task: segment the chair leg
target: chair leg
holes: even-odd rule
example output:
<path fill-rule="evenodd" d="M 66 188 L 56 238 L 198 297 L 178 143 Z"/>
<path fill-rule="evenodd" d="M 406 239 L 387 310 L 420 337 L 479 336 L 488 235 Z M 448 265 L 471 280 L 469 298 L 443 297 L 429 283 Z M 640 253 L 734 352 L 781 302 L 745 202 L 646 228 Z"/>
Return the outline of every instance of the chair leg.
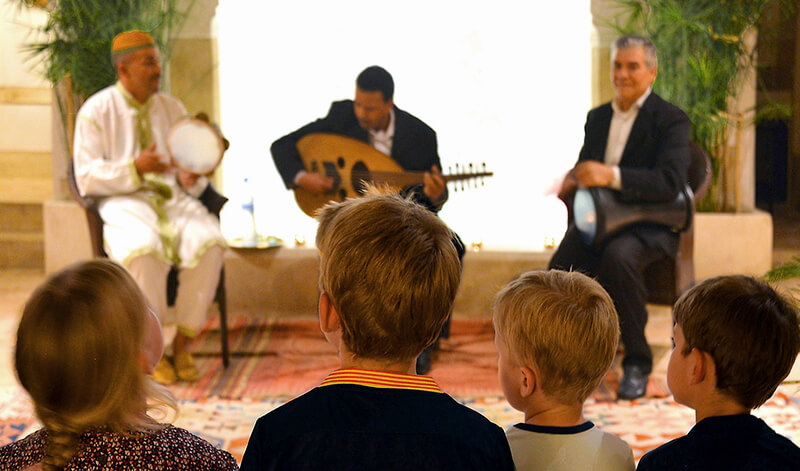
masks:
<path fill-rule="evenodd" d="M 224 266 L 220 273 L 220 279 L 217 288 L 215 299 L 218 305 L 220 320 L 220 329 L 223 367 L 227 368 L 230 362 L 230 356 L 228 339 L 227 309 L 225 283 L 225 277 Z"/>

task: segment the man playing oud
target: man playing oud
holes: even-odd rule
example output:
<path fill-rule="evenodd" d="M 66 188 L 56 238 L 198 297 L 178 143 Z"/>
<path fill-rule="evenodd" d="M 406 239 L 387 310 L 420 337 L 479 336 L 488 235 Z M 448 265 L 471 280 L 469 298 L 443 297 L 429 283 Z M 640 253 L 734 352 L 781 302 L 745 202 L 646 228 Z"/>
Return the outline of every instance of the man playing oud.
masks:
<path fill-rule="evenodd" d="M 404 188 L 400 194 L 410 195 L 413 200 L 434 212 L 438 212 L 447 199 L 448 191 L 440 172 L 441 164 L 437 149 L 436 132 L 415 116 L 394 106 L 393 100 L 394 82 L 388 71 L 378 66 L 370 66 L 359 74 L 356 81 L 355 99 L 333 102 L 327 115 L 279 139 L 272 144 L 271 151 L 276 166 L 287 188 L 292 189 L 299 187 L 315 195 L 321 195 L 334 190 L 334 180 L 325 174 L 310 172 L 304 166 L 297 148 L 298 141 L 306 135 L 314 133 L 330 133 L 342 135 L 362 141 L 390 157 L 405 171 L 424 171 L 423 185 L 414 185 Z M 418 373 L 425 374 L 430 366 L 430 350 L 425 350 L 418 361 Z M 463 256 L 463 245 L 454 234 L 454 242 L 461 258 Z M 449 320 L 443 332 L 447 335 Z"/>

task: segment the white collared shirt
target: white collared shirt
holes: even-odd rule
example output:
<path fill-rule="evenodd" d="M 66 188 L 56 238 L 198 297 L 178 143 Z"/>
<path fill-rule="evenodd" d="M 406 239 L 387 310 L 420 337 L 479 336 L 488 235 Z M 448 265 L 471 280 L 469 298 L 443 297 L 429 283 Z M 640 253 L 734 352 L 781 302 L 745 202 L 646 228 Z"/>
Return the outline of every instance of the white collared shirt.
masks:
<path fill-rule="evenodd" d="M 377 150 L 390 157 L 395 129 L 395 114 L 393 109 L 390 110 L 389 122 L 385 130 L 369 130 L 369 135 L 370 145 Z"/>
<path fill-rule="evenodd" d="M 644 102 L 652 91 L 652 87 L 649 87 L 636 102 L 626 111 L 621 110 L 614 99 L 611 104 L 613 111 L 609 132 L 607 144 L 604 156 L 604 163 L 612 168 L 614 172 L 614 180 L 610 186 L 615 189 L 621 189 L 621 177 L 619 165 L 631 131 L 639 111 Z"/>

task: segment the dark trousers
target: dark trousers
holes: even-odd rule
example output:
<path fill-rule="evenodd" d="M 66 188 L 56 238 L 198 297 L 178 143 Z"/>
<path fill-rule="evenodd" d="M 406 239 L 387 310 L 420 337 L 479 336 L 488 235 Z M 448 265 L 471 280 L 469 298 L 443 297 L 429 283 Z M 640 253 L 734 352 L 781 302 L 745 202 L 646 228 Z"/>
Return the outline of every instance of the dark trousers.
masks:
<path fill-rule="evenodd" d="M 668 255 L 661 248 L 648 246 L 635 234 L 629 231 L 625 231 L 615 236 L 597 250 L 584 244 L 576 228 L 571 224 L 550 263 L 549 268 L 579 271 L 596 279 L 606 290 L 614 302 L 619 316 L 622 343 L 626 346 L 623 366 L 641 366 L 648 374 L 652 369 L 652 353 L 645 337 L 647 291 L 643 275 L 644 269 L 653 262 Z"/>

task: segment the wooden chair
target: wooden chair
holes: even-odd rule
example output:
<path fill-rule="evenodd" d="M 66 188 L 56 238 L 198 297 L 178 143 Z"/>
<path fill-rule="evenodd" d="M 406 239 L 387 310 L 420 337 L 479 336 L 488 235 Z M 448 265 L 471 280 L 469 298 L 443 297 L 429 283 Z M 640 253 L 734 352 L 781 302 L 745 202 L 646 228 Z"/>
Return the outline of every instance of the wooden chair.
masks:
<path fill-rule="evenodd" d="M 73 162 L 70 158 L 67 167 L 67 180 L 71 196 L 79 203 L 86 213 L 93 254 L 96 257 L 107 257 L 104 247 L 103 234 L 103 223 L 98 210 L 98 202 L 95 198 L 81 195 L 78 189 L 75 177 Z M 221 352 L 223 365 L 226 369 L 230 362 L 230 355 L 228 341 L 227 309 L 224 265 L 222 266 L 214 300 L 218 306 L 220 318 Z M 210 184 L 199 198 L 210 212 L 219 218 L 220 211 L 228 199 L 216 191 Z M 167 297 L 168 305 L 173 306 L 176 297 L 178 282 L 178 271 L 174 266 L 168 274 L 167 283 Z"/>
<path fill-rule="evenodd" d="M 695 284 L 693 254 L 694 224 L 692 223 L 688 229 L 680 234 L 678 251 L 674 259 L 670 257 L 666 257 L 651 264 L 645 270 L 645 280 L 648 291 L 648 301 L 655 304 L 665 304 L 672 305 L 684 291 Z M 688 182 L 694 194 L 695 203 L 703 199 L 707 192 L 710 184 L 712 173 L 711 161 L 708 156 L 696 143 L 691 142 L 691 162 L 688 171 Z"/>

